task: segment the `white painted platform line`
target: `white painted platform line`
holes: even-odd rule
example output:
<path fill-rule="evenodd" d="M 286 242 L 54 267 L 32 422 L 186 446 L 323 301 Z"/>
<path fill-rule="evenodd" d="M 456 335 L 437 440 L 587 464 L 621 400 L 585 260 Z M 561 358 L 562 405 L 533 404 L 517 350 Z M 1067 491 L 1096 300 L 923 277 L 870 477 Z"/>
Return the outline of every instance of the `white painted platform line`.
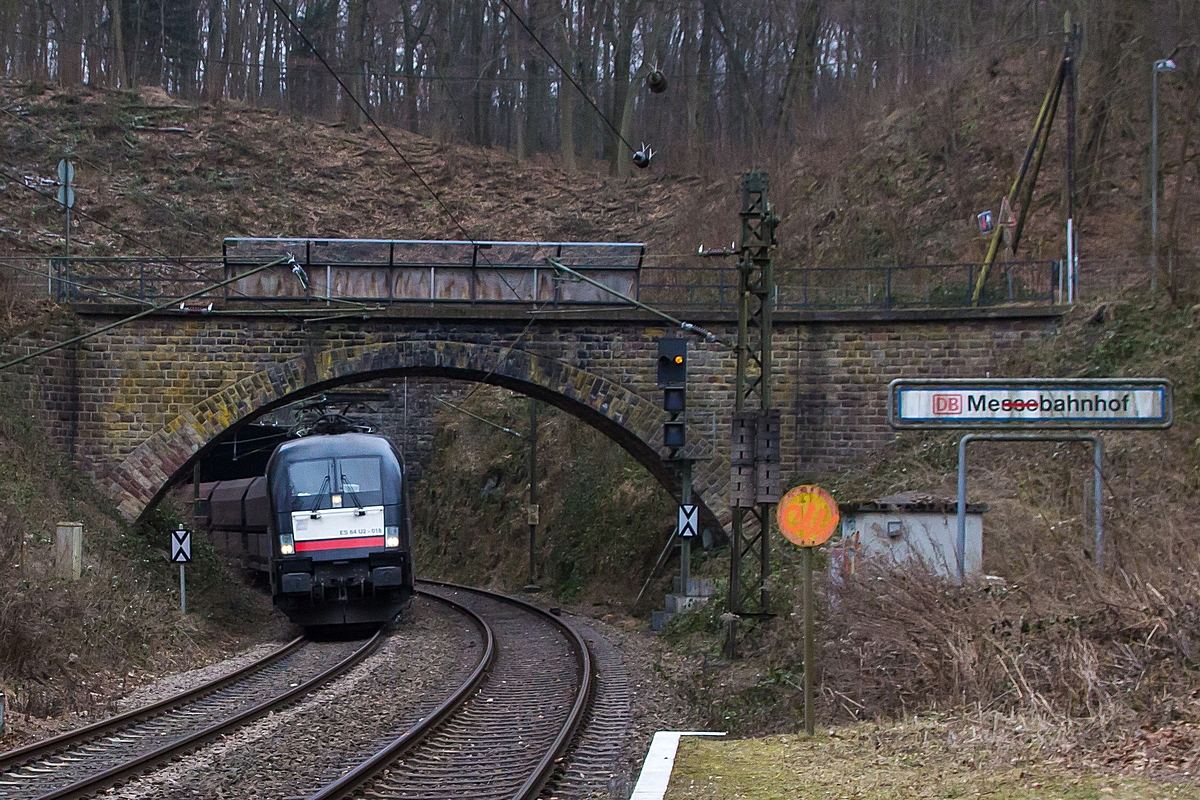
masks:
<path fill-rule="evenodd" d="M 679 731 L 657 731 L 654 736 L 644 762 L 636 785 L 629 800 L 662 800 L 668 787 L 680 736 L 724 736 L 725 732 Z"/>

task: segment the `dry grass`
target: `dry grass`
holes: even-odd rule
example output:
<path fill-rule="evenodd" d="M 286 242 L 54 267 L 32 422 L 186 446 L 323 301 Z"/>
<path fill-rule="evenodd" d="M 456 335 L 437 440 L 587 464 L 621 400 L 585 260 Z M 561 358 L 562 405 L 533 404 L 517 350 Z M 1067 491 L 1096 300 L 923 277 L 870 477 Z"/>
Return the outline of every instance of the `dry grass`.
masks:
<path fill-rule="evenodd" d="M 1076 800 L 1100 800 L 1107 797 L 1141 800 L 1200 797 L 1197 787 L 1185 784 L 1165 784 L 1150 779 L 1076 770 L 1038 760 L 1036 734 L 1015 749 L 1007 739 L 1001 751 L 994 748 L 998 737 L 986 728 L 963 729 L 944 720 L 924 719 L 895 725 L 856 724 L 820 733 L 815 739 L 793 734 L 741 741 L 692 738 L 682 739 L 666 800 L 705 800 L 709 798 L 743 798 L 747 800 L 778 800 L 813 797 L 876 800 L 919 798 L 993 797 L 1015 800 L 1053 796 Z"/>
<path fill-rule="evenodd" d="M 1002 579 L 957 586 L 916 569 L 887 572 L 869 565 L 837 590 L 818 580 L 820 719 L 828 721 L 911 719 L 913 715 L 945 714 L 955 734 L 992 727 L 1014 747 L 1035 733 L 1040 757 L 1077 764 L 1190 773 L 1200 750 L 1200 567 L 1200 516 L 1194 499 L 1200 488 L 1200 449 L 1196 445 L 1200 351 L 1190 312 L 1134 294 L 1100 324 L 1082 314 L 1068 321 L 1058 338 L 1035 345 L 1008 368 L 1008 375 L 1155 375 L 1175 380 L 1176 424 L 1171 430 L 1104 434 L 1106 566 L 1095 565 L 1089 509 L 1091 448 L 1076 444 L 975 445 L 970 458 L 970 500 L 990 504 L 984 520 L 984 571 Z M 717 668 L 695 657 L 667 668 L 690 692 L 704 724 L 742 734 L 793 732 L 801 723 L 800 685 L 803 677 L 798 556 L 781 542 L 773 575 L 780 618 L 748 636 L 746 660 Z M 880 457 L 827 482 L 840 498 L 868 498 L 915 489 L 953 497 L 957 436 L 904 434 Z M 681 653 L 715 652 L 720 636 L 710 626 L 681 624 Z"/>
<path fill-rule="evenodd" d="M 4 748 L 57 729 L 38 720 L 66 715 L 65 725 L 81 724 L 110 708 L 117 697 L 164 674 L 210 662 L 257 640 L 283 632 L 271 613 L 269 599 L 241 586 L 235 575 L 219 564 L 211 547 L 201 540 L 194 543 L 195 563 L 188 571 L 190 615 L 183 617 L 178 612 L 177 573 L 166 560 L 167 532 L 179 518 L 174 510 L 162 507 L 145 526 L 131 529 L 120 521 L 100 492 L 74 470 L 63 465 L 31 423 L 12 413 L 0 394 L 0 586 L 0 682 L 8 703 Z M 56 521 L 68 519 L 84 523 L 83 569 L 80 581 L 57 578 L 52 555 Z"/>

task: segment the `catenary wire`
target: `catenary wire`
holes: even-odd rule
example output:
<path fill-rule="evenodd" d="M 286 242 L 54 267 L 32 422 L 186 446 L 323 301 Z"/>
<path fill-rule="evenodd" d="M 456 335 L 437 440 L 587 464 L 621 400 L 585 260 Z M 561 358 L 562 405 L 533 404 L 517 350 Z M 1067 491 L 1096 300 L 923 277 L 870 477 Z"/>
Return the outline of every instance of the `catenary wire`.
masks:
<path fill-rule="evenodd" d="M 621 133 L 620 131 L 584 90 L 571 73 L 563 67 L 556 57 L 526 23 L 513 7 L 508 0 L 501 0 L 502 3 L 531 38 L 546 54 L 559 70 L 562 76 L 566 78 L 611 130 L 618 139 L 632 152 L 638 151 Z"/>
<path fill-rule="evenodd" d="M 199 277 L 208 279 L 200 270 L 165 252 L 118 228 L 106 224 L 85 212 L 72 208 L 73 213 L 100 227 L 126 239 L 134 244 L 167 261 L 186 270 Z M 16 171 L 18 176 L 12 178 L 13 183 L 58 205 L 57 198 L 25 183 L 19 167 L 6 160 L 0 160 L 0 165 Z M 351 305 L 360 309 L 370 309 L 369 305 L 360 301 L 332 297 L 322 298 L 317 299 Z M 243 297 L 250 297 L 236 288 L 231 290 Z"/>
<path fill-rule="evenodd" d="M 271 0 L 276 8 L 324 67 L 331 74 L 342 90 L 393 150 L 418 181 L 434 199 L 455 225 L 479 251 L 489 266 L 494 266 L 484 253 L 478 247 L 479 243 L 416 168 L 414 164 L 406 157 L 369 111 L 334 70 L 325 58 L 302 30 L 293 20 L 278 0 Z M 497 275 L 519 300 L 521 295 L 498 270 Z"/>

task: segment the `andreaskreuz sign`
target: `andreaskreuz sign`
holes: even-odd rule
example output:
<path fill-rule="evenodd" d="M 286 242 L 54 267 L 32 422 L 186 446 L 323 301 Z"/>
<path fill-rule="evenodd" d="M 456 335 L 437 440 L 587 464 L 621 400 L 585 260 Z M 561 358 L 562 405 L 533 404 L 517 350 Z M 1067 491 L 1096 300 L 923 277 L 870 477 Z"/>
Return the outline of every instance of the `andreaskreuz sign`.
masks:
<path fill-rule="evenodd" d="M 926 380 L 896 379 L 889 386 L 889 421 L 894 428 L 1095 429 L 1122 428 L 1168 428 L 1172 423 L 1172 383 L 1162 379 L 1003 379 Z"/>

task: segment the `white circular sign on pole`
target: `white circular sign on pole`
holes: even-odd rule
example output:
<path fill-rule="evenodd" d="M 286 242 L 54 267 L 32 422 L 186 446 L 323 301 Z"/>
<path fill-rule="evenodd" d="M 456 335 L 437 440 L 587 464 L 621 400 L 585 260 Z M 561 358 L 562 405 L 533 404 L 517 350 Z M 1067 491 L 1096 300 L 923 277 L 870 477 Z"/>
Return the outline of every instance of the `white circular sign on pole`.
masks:
<path fill-rule="evenodd" d="M 59 161 L 58 168 L 58 175 L 60 184 L 69 184 L 73 182 L 75 173 L 75 169 L 73 163 L 64 159 Z"/>

